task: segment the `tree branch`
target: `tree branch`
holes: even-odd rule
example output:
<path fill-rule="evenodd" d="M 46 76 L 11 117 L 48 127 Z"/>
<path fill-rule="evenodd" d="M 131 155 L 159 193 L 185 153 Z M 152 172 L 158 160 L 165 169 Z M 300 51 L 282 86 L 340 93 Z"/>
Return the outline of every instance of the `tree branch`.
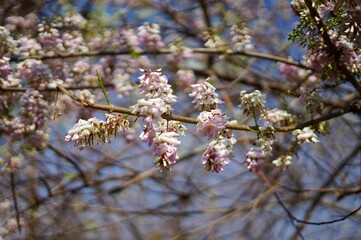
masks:
<path fill-rule="evenodd" d="M 129 55 L 134 54 L 134 51 L 129 50 L 113 51 L 95 51 L 72 53 L 64 53 L 52 54 L 36 55 L 28 57 L 18 56 L 14 56 L 10 57 L 10 61 L 15 62 L 22 61 L 28 59 L 46 60 L 49 59 L 61 59 L 83 57 L 93 57 L 108 56 Z M 298 62 L 290 60 L 289 59 L 273 55 L 263 53 L 248 51 L 239 51 L 227 50 L 204 48 L 191 48 L 194 53 L 204 54 L 219 55 L 238 55 L 252 57 L 271 61 L 280 62 L 287 64 L 296 66 L 301 68 L 308 69 L 308 67 Z M 140 55 L 167 54 L 172 54 L 172 51 L 169 49 L 160 49 L 156 51 L 142 50 L 136 53 Z"/>
<path fill-rule="evenodd" d="M 139 117 L 144 115 L 139 115 L 132 112 L 132 110 L 128 108 L 118 107 L 111 105 L 104 105 L 87 102 L 87 101 L 80 99 L 71 93 L 65 88 L 61 85 L 59 84 L 57 85 L 59 89 L 59 90 L 74 100 L 78 102 L 84 107 L 89 108 L 106 111 L 109 112 L 114 112 L 126 114 L 135 116 Z M 162 117 L 167 120 L 170 121 L 175 120 L 173 121 L 178 121 L 193 124 L 197 124 L 198 120 L 197 119 L 181 116 L 163 114 Z M 247 131 L 257 131 L 258 128 L 254 126 L 248 126 L 241 124 L 237 124 L 229 123 L 225 126 L 229 129 Z"/>

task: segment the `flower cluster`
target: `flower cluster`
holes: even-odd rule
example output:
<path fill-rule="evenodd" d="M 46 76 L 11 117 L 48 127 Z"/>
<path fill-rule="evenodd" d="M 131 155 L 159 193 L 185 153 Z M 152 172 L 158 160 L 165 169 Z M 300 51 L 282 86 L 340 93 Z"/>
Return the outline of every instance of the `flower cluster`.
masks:
<path fill-rule="evenodd" d="M 139 42 L 138 37 L 135 32 L 134 29 L 130 28 L 124 28 L 126 29 L 122 29 L 120 33 L 120 38 L 128 48 L 135 50 L 138 50 L 139 48 Z"/>
<path fill-rule="evenodd" d="M 12 69 L 9 62 L 10 59 L 6 57 L 0 57 L 0 85 L 3 85 L 3 81 L 5 83 L 8 78 L 8 76 L 12 73 Z"/>
<path fill-rule="evenodd" d="M 228 165 L 233 154 L 233 145 L 237 142 L 233 135 L 231 131 L 226 128 L 221 134 L 217 135 L 215 139 L 210 142 L 207 148 L 203 154 L 203 161 L 202 163 L 207 171 L 219 173 L 223 171 L 223 166 Z"/>
<path fill-rule="evenodd" d="M 134 89 L 134 88 L 131 84 L 131 80 L 129 75 L 127 74 L 114 74 L 114 76 L 113 81 L 115 86 L 115 90 L 118 94 L 118 97 L 121 98 L 130 94 Z"/>
<path fill-rule="evenodd" d="M 0 57 L 7 53 L 12 53 L 14 50 L 16 45 L 16 41 L 10 36 L 10 33 L 8 29 L 4 27 L 0 26 Z"/>
<path fill-rule="evenodd" d="M 129 127 L 129 122 L 120 114 L 116 116 L 109 114 L 105 114 L 106 121 L 100 120 L 96 118 L 91 118 L 87 120 L 79 119 L 78 123 L 69 131 L 64 140 L 68 142 L 75 141 L 74 146 L 79 148 L 81 150 L 88 146 L 93 145 L 95 141 L 98 145 L 98 143 L 109 143 L 112 136 L 116 136 L 120 131 Z"/>
<path fill-rule="evenodd" d="M 272 161 L 272 163 L 277 167 L 282 167 L 284 168 L 292 164 L 292 156 L 288 155 L 283 155 Z"/>
<path fill-rule="evenodd" d="M 26 140 L 30 146 L 40 149 L 45 147 L 47 143 L 49 136 L 47 126 L 47 122 L 50 118 L 50 111 L 48 102 L 45 100 L 44 96 L 37 91 L 31 91 L 29 90 L 23 94 L 20 100 L 20 111 L 18 116 L 11 116 L 7 111 L 6 116 L 8 117 L 0 119 L 0 132 L 4 133 L 12 139 Z"/>
<path fill-rule="evenodd" d="M 265 152 L 261 149 L 263 149 L 263 142 L 261 141 L 256 141 L 253 147 L 250 148 L 246 155 L 246 159 L 244 163 L 245 164 L 246 164 L 248 170 L 252 172 L 258 172 L 262 169 L 263 165 L 266 161 L 269 156 L 269 152 Z"/>
<path fill-rule="evenodd" d="M 224 115 L 220 109 L 215 109 L 208 112 L 209 111 L 204 111 L 200 113 L 197 119 L 199 120 L 197 124 L 197 133 L 208 137 L 209 138 L 213 138 L 220 134 L 223 129 L 225 129 L 228 118 L 226 115 Z"/>
<path fill-rule="evenodd" d="M 30 57 L 43 54 L 42 48 L 41 46 L 35 39 L 27 37 L 28 36 L 23 36 L 17 40 L 17 44 L 18 46 L 16 49 L 15 53 L 24 57 Z"/>
<path fill-rule="evenodd" d="M 254 49 L 254 47 L 251 41 L 252 39 L 250 35 L 249 34 L 249 29 L 243 26 L 244 27 L 241 27 L 237 25 L 233 25 L 231 28 L 232 42 L 236 51 L 241 51 L 243 50 L 250 51 Z"/>
<path fill-rule="evenodd" d="M 63 27 L 74 28 L 81 28 L 87 23 L 83 16 L 80 14 L 74 11 L 70 12 L 67 12 L 65 16 L 62 20 L 62 25 Z"/>
<path fill-rule="evenodd" d="M 155 149 L 155 156 L 154 165 L 159 168 L 163 171 L 166 170 L 171 171 L 171 165 L 175 163 L 179 158 L 176 151 L 179 144 L 181 143 L 178 138 L 185 133 L 186 128 L 177 121 L 172 121 L 167 123 L 164 119 L 160 124 L 155 127 L 153 139 L 149 139 L 154 143 Z"/>
<path fill-rule="evenodd" d="M 170 114 L 172 110 L 171 103 L 176 102 L 176 96 L 173 95 L 173 92 L 166 76 L 162 74 L 161 69 L 155 71 L 147 70 L 141 70 L 144 74 L 138 79 L 140 80 L 139 89 L 139 93 L 144 95 L 144 98 L 138 100 L 137 104 L 132 106 L 133 113 L 144 116 L 146 124 L 139 138 L 144 142 L 148 142 L 150 146 L 154 144 L 155 149 L 155 156 L 154 165 L 162 170 L 160 171 L 166 170 L 171 171 L 171 165 L 174 164 L 179 157 L 176 152 L 177 148 L 180 143 L 178 139 L 181 135 L 184 135 L 185 127 L 176 121 L 167 121 L 162 118 L 163 113 Z"/>
<path fill-rule="evenodd" d="M 90 50 L 89 49 L 85 41 L 85 40 L 80 31 L 70 31 L 72 32 L 67 32 L 62 35 L 62 39 L 65 51 L 70 52 L 87 52 Z"/>
<path fill-rule="evenodd" d="M 202 38 L 206 41 L 204 44 L 205 47 L 210 48 L 216 49 L 219 48 L 225 48 L 227 44 L 226 43 L 221 37 L 220 35 L 214 34 L 214 33 L 210 31 L 206 31 L 205 33 L 204 31 L 204 38 Z"/>
<path fill-rule="evenodd" d="M 181 87 L 185 89 L 185 91 L 189 91 L 190 86 L 195 82 L 195 75 L 193 71 L 191 70 L 185 70 L 181 69 L 177 71 L 176 74 L 175 79 L 176 77 L 176 82 L 177 86 Z"/>
<path fill-rule="evenodd" d="M 19 79 L 15 77 L 9 62 L 9 58 L 5 57 L 0 57 L 0 87 L 19 87 L 20 85 L 20 79 Z M 9 113 L 10 108 L 11 110 L 11 106 L 15 101 L 16 94 L 11 93 L 7 92 L 4 92 L 0 94 L 0 116 L 7 116 Z M 0 118 L 0 122 L 1 124 L 1 120 Z"/>
<path fill-rule="evenodd" d="M 332 30 L 330 30 L 327 32 L 332 42 L 335 46 L 336 48 L 341 54 L 337 60 L 338 61 L 343 63 L 352 73 L 359 74 L 361 73 L 361 51 L 359 47 L 357 47 L 357 42 L 356 44 L 352 41 L 350 40 L 348 36 L 344 35 L 339 35 L 336 31 Z"/>
<path fill-rule="evenodd" d="M 299 67 L 283 63 L 278 63 L 278 67 L 281 74 L 290 82 L 301 82 L 305 80 L 306 78 L 312 74 L 311 71 L 299 68 Z"/>
<path fill-rule="evenodd" d="M 10 30 L 11 32 L 18 31 L 27 32 L 31 30 L 33 26 L 37 24 L 38 19 L 37 15 L 34 13 L 30 13 L 24 16 L 10 16 L 5 19 L 6 23 L 6 28 Z"/>
<path fill-rule="evenodd" d="M 158 24 L 151 24 L 147 22 L 146 21 L 143 25 L 138 28 L 138 38 L 140 43 L 145 49 L 152 50 L 156 50 L 161 48 L 164 47 L 164 43 L 162 41 L 160 33 L 160 28 Z"/>
<path fill-rule="evenodd" d="M 172 59 L 170 60 L 178 63 L 184 60 L 189 59 L 193 57 L 193 51 L 189 48 L 182 45 L 180 41 L 176 41 L 175 43 L 170 46 L 170 48 L 169 48 L 172 54 L 170 57 Z"/>
<path fill-rule="evenodd" d="M 42 95 L 37 91 L 27 91 L 22 97 L 20 100 L 21 106 L 20 112 L 20 116 L 24 119 L 23 122 L 26 122 L 29 126 L 34 124 L 36 129 L 42 128 L 50 117 L 50 113 L 49 108 L 47 101 L 46 102 L 43 95 Z"/>
<path fill-rule="evenodd" d="M 257 139 L 249 150 L 246 154 L 246 158 L 244 163 L 249 171 L 253 172 L 257 172 L 261 170 L 264 164 L 272 154 L 272 146 L 275 140 L 275 135 L 274 137 L 275 129 L 272 124 L 278 124 L 287 119 L 288 115 L 283 112 L 279 112 L 283 115 L 278 115 L 278 110 L 265 110 L 265 102 L 263 94 L 260 91 L 256 90 L 254 92 L 248 93 L 245 91 L 240 91 L 240 108 L 243 108 L 243 112 L 247 115 L 253 114 L 253 115 L 257 124 L 256 113 L 261 113 L 261 117 L 264 121 L 264 125 L 258 128 L 257 135 Z"/>
<path fill-rule="evenodd" d="M 282 126 L 288 126 L 293 124 L 297 121 L 296 116 L 293 115 L 283 110 L 281 110 L 274 108 L 276 109 L 267 109 L 263 112 L 261 116 L 262 118 L 265 122 L 267 124 Z"/>
<path fill-rule="evenodd" d="M 106 50 L 113 50 L 128 49 L 136 51 L 140 51 L 140 43 L 137 34 L 133 28 L 123 28 L 119 31 L 113 30 L 105 30 L 102 34 L 98 34 L 91 39 L 88 44 L 89 48 L 93 50 L 99 50 L 97 51 Z"/>
<path fill-rule="evenodd" d="M 265 103 L 263 94 L 258 90 L 256 90 L 250 93 L 246 93 L 248 92 L 244 90 L 240 92 L 240 106 L 243 110 L 243 112 L 247 115 L 254 114 L 258 112 L 263 113 L 265 107 Z"/>
<path fill-rule="evenodd" d="M 161 119 L 161 115 L 165 113 L 170 113 L 172 110 L 171 103 L 176 102 L 176 96 L 174 95 L 170 85 L 168 84 L 168 80 L 166 76 L 162 74 L 161 69 L 156 70 L 158 71 L 142 70 L 143 74 L 139 79 L 140 80 L 139 89 L 139 93 L 144 95 L 144 98 L 138 100 L 137 104 L 131 106 L 134 114 L 146 116 L 146 121 L 151 124 L 153 121 L 157 121 Z"/>
<path fill-rule="evenodd" d="M 275 140 L 274 134 L 275 130 L 272 125 L 268 123 L 263 126 L 264 127 L 259 127 L 258 134 L 258 139 L 255 141 L 254 146 L 252 146 L 246 154 L 246 159 L 244 163 L 247 167 L 249 171 L 253 172 L 257 172 L 261 170 L 263 166 L 263 165 L 270 156 L 272 156 L 272 150 L 273 150 L 272 146 Z"/>
<path fill-rule="evenodd" d="M 297 140 L 299 144 L 304 143 L 315 143 L 319 142 L 316 135 L 311 128 L 307 127 L 306 127 L 301 130 L 300 129 L 296 129 L 292 134 Z"/>
<path fill-rule="evenodd" d="M 38 25 L 38 32 L 39 30 L 38 40 L 45 52 L 53 54 L 58 52 L 62 52 L 66 50 L 65 49 L 63 45 L 63 40 L 61 39 L 59 30 L 56 28 L 55 24 L 50 23 L 48 24 L 42 23 Z"/>
<path fill-rule="evenodd" d="M 219 95 L 215 92 L 216 88 L 208 82 L 209 78 L 204 81 L 200 83 L 194 84 L 191 85 L 192 89 L 192 91 L 189 95 L 190 97 L 194 97 L 194 100 L 191 102 L 196 104 L 195 108 L 201 111 L 210 111 L 210 110 L 218 108 L 218 104 L 220 104 L 224 102 L 219 99 Z"/>
<path fill-rule="evenodd" d="M 208 79 L 200 83 L 191 85 L 193 91 L 188 95 L 195 98 L 192 102 L 196 104 L 196 108 L 202 112 L 198 115 L 197 133 L 208 137 L 209 138 L 215 138 L 209 144 L 203 155 L 203 160 L 202 164 L 205 166 L 205 170 L 218 173 L 223 171 L 223 166 L 229 164 L 232 156 L 233 146 L 236 142 L 236 140 L 230 130 L 226 129 L 226 125 L 228 121 L 228 117 L 218 108 L 218 104 L 223 103 L 219 98 L 218 95 L 215 91 L 215 87 L 208 83 Z"/>
<path fill-rule="evenodd" d="M 51 71 L 48 65 L 47 64 L 43 64 L 42 61 L 33 59 L 26 59 L 26 60 L 22 62 L 17 65 L 17 77 L 21 79 L 27 79 L 31 87 L 47 87 L 49 83 L 53 78 Z"/>

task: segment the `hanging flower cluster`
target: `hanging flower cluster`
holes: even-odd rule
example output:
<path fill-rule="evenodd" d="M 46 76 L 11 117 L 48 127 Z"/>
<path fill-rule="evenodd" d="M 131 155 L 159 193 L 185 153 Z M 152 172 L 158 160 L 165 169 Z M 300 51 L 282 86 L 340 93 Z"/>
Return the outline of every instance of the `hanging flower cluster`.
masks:
<path fill-rule="evenodd" d="M 151 50 L 156 50 L 161 48 L 164 47 L 164 43 L 162 41 L 160 33 L 160 28 L 158 24 L 151 24 L 147 22 L 146 21 L 143 25 L 138 28 L 138 36 L 140 44 L 146 49 Z"/>
<path fill-rule="evenodd" d="M 206 150 L 203 154 L 203 161 L 202 163 L 207 171 L 219 173 L 224 171 L 223 166 L 230 164 L 230 159 L 233 155 L 233 145 L 237 142 L 233 135 L 231 131 L 226 129 L 220 133 L 222 134 L 217 135 L 215 139 L 210 142 Z"/>
<path fill-rule="evenodd" d="M 160 171 L 171 170 L 171 165 L 174 164 L 179 157 L 176 152 L 177 148 L 180 143 L 178 139 L 181 135 L 184 135 L 186 128 L 177 121 L 169 121 L 169 122 L 162 118 L 162 114 L 171 114 L 172 109 L 171 104 L 176 101 L 176 97 L 173 92 L 166 76 L 162 74 L 161 68 L 155 71 L 140 69 L 143 74 L 139 79 L 140 80 L 139 89 L 139 93 L 145 96 L 143 98 L 138 100 L 137 104 L 131 106 L 133 113 L 144 117 L 146 124 L 139 138 L 144 142 L 148 142 L 150 146 L 154 144 L 155 149 L 155 159 L 154 164 L 162 170 Z"/>
<path fill-rule="evenodd" d="M 5 85 L 7 81 L 8 77 L 12 72 L 12 69 L 9 62 L 10 59 L 6 57 L 0 57 L 0 86 Z"/>
<path fill-rule="evenodd" d="M 256 90 L 254 92 L 248 93 L 245 91 L 240 91 L 240 106 L 243 111 L 246 115 L 252 114 L 256 119 L 256 113 L 261 113 L 261 117 L 265 118 L 265 125 L 258 128 L 257 139 L 254 144 L 249 150 L 246 154 L 246 158 L 244 163 L 249 171 L 253 172 L 257 172 L 261 170 L 264 164 L 272 154 L 272 146 L 275 140 L 274 134 L 275 130 L 273 126 L 273 121 L 279 120 L 273 116 L 271 119 L 267 112 L 265 108 L 265 103 L 263 94 L 260 91 Z M 257 122 L 257 119 L 254 120 Z"/>
<path fill-rule="evenodd" d="M 43 64 L 40 60 L 31 59 L 27 59 L 19 64 L 18 63 L 17 70 L 17 74 L 16 76 L 20 79 L 27 79 L 30 86 L 33 87 L 47 87 L 50 81 L 51 82 L 53 78 L 50 68 L 47 64 Z"/>
<path fill-rule="evenodd" d="M 251 41 L 252 39 L 250 35 L 249 34 L 249 29 L 244 26 L 233 25 L 231 28 L 232 42 L 234 45 L 235 50 L 240 51 L 244 50 L 249 51 L 253 50 L 255 48 L 254 47 Z"/>
<path fill-rule="evenodd" d="M 100 120 L 96 118 L 91 118 L 87 120 L 79 119 L 78 123 L 70 130 L 65 138 L 67 142 L 73 141 L 75 142 L 74 146 L 79 148 L 81 150 L 88 146 L 93 145 L 95 141 L 97 144 L 102 143 L 109 143 L 112 137 L 117 135 L 121 131 L 129 127 L 129 121 L 127 120 L 120 114 L 116 116 L 109 114 L 105 114 L 106 121 Z"/>
<path fill-rule="evenodd" d="M 181 69 L 177 71 L 176 74 L 175 79 L 176 77 L 176 84 L 181 87 L 185 89 L 186 92 L 189 91 L 191 85 L 196 81 L 194 72 L 191 70 L 187 70 Z"/>
<path fill-rule="evenodd" d="M 254 146 L 250 148 L 248 152 L 246 154 L 246 159 L 244 163 L 247 167 L 248 170 L 252 172 L 258 172 L 262 169 L 263 165 L 266 161 L 269 156 L 269 152 L 264 152 L 263 149 L 262 151 L 264 142 L 259 140 L 257 140 L 254 144 Z"/>
<path fill-rule="evenodd" d="M 259 90 L 256 90 L 250 93 L 246 93 L 248 92 L 244 90 L 240 92 L 240 106 L 243 111 L 246 115 L 254 114 L 260 112 L 261 114 L 264 110 L 265 105 L 264 96 Z"/>
<path fill-rule="evenodd" d="M 211 31 L 206 31 L 205 30 L 203 39 L 205 40 L 204 46 L 208 48 L 215 48 L 213 49 L 221 48 L 221 49 L 226 47 L 227 46 L 226 42 L 222 39 L 220 35 L 218 35 Z"/>
<path fill-rule="evenodd" d="M 261 170 L 264 164 L 272 154 L 272 150 L 273 150 L 272 146 L 275 140 L 274 134 L 275 130 L 272 125 L 266 123 L 263 127 L 259 127 L 258 134 L 258 139 L 255 141 L 254 146 L 252 146 L 246 154 L 246 159 L 244 163 L 247 167 L 248 170 L 252 172 L 257 172 Z"/>
<path fill-rule="evenodd" d="M 223 103 L 224 102 L 219 99 L 219 94 L 215 92 L 216 88 L 208 82 L 209 78 L 204 81 L 200 83 L 194 84 L 191 85 L 192 89 L 192 91 L 189 95 L 190 97 L 194 97 L 194 100 L 191 102 L 196 104 L 195 108 L 201 111 L 209 111 L 213 109 L 217 109 L 219 104 Z"/>
<path fill-rule="evenodd" d="M 13 139 L 26 140 L 29 146 L 41 149 L 45 147 L 47 143 L 49 136 L 48 132 L 47 123 L 50 117 L 50 111 L 48 102 L 45 100 L 44 96 L 37 91 L 27 90 L 22 96 L 20 100 L 20 110 L 19 115 L 15 117 L 11 117 L 7 111 L 5 114 L 7 117 L 0 119 L 0 131 L 4 133 L 9 137 Z M 9 109 L 3 109 L 4 112 Z"/>
<path fill-rule="evenodd" d="M 170 56 L 170 60 L 175 62 L 178 63 L 179 63 L 187 59 L 189 59 L 193 57 L 193 53 L 192 49 L 182 45 L 183 44 L 179 41 L 177 41 L 169 47 L 171 53 L 173 53 Z"/>
<path fill-rule="evenodd" d="M 137 104 L 131 106 L 134 114 L 146 116 L 146 122 L 151 123 L 162 119 L 161 115 L 165 113 L 170 113 L 172 110 L 171 103 L 176 102 L 176 97 L 173 93 L 173 91 L 168 83 L 168 80 L 166 76 L 162 74 L 161 69 L 154 71 L 140 69 L 143 74 L 139 79 L 140 80 L 139 89 L 139 93 L 144 95 L 144 98 L 138 100 Z"/>
<path fill-rule="evenodd" d="M 298 67 L 281 63 L 278 64 L 280 72 L 289 82 L 293 82 L 299 84 L 299 97 L 300 103 L 304 106 L 311 112 L 319 112 L 323 109 L 323 105 L 320 97 L 322 81 L 317 75 L 313 73 L 309 70 L 302 69 Z"/>
<path fill-rule="evenodd" d="M 228 117 L 218 108 L 218 104 L 222 103 L 217 94 L 214 87 L 209 83 L 208 84 L 208 79 L 200 83 L 191 85 L 193 91 L 188 95 L 195 98 L 192 103 L 196 103 L 195 108 L 202 111 L 198 116 L 197 133 L 208 137 L 209 138 L 215 138 L 209 144 L 203 155 L 203 161 L 202 163 L 207 171 L 216 172 L 218 173 L 223 171 L 223 166 L 228 165 L 232 156 L 233 146 L 236 142 L 236 140 L 230 130 L 226 129 L 226 125 L 228 121 Z"/>
<path fill-rule="evenodd" d="M 0 26 L 0 57 L 1 57 L 6 53 L 12 53 L 14 50 L 16 46 L 16 42 L 10 35 L 10 31 L 6 28 L 2 26 Z"/>
<path fill-rule="evenodd" d="M 176 151 L 179 144 L 181 143 L 178 138 L 185 133 L 186 128 L 180 122 L 174 121 L 166 122 L 168 121 L 162 121 L 156 128 L 154 132 L 153 142 L 155 147 L 155 156 L 154 165 L 159 168 L 163 171 L 166 170 L 171 171 L 171 165 L 175 163 L 179 158 Z"/>
<path fill-rule="evenodd" d="M 223 112 L 219 109 L 215 109 L 208 112 L 209 111 L 204 111 L 200 113 L 197 119 L 200 121 L 197 124 L 197 133 L 208 137 L 209 138 L 213 138 L 217 136 L 225 127 L 228 120 L 228 117 L 222 113 Z"/>

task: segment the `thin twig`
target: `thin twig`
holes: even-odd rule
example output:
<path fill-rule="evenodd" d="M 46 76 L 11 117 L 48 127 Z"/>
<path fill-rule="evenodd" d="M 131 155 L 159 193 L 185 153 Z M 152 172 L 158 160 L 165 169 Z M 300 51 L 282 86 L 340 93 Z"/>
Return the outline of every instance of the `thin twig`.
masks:
<path fill-rule="evenodd" d="M 112 105 L 109 98 L 104 86 L 103 82 L 99 74 L 98 70 L 96 70 L 97 79 L 100 87 L 101 87 L 103 93 L 107 101 L 108 105 Z"/>

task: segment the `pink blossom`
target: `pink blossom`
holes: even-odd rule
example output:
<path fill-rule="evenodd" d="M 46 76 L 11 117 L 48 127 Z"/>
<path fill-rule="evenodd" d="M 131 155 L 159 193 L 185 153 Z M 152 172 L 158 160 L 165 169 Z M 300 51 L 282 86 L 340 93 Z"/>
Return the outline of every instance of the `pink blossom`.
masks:
<path fill-rule="evenodd" d="M 229 159 L 226 158 L 221 156 L 220 152 L 215 148 L 207 148 L 203 155 L 203 165 L 205 165 L 205 168 L 207 171 L 219 173 L 224 171 L 223 166 L 226 165 L 230 163 Z"/>
<path fill-rule="evenodd" d="M 43 53 L 41 45 L 34 39 L 23 36 L 17 40 L 18 45 L 19 45 L 17 49 L 17 54 L 20 54 L 21 56 L 28 57 L 37 55 L 41 55 Z"/>
<path fill-rule="evenodd" d="M 176 102 L 176 97 L 173 93 L 173 91 L 168 83 L 168 80 L 166 76 L 162 74 L 161 69 L 155 71 L 145 70 L 141 70 L 144 74 L 138 79 L 140 80 L 139 89 L 139 93 L 146 95 L 143 99 L 139 99 L 137 103 L 130 107 L 133 109 L 133 113 L 145 116 L 146 122 L 150 123 L 154 121 L 160 121 L 162 114 L 167 113 L 172 111 L 171 103 Z"/>
<path fill-rule="evenodd" d="M 219 109 L 215 109 L 210 112 L 205 111 L 201 112 L 197 119 L 199 120 L 198 124 L 197 125 L 197 133 L 201 134 L 202 135 L 207 136 L 210 138 L 214 137 L 220 133 L 225 127 L 228 120 L 228 117 L 222 113 L 223 112 Z"/>
<path fill-rule="evenodd" d="M 206 150 L 203 154 L 203 159 L 202 163 L 207 171 L 219 173 L 223 171 L 223 167 L 230 163 L 233 152 L 233 145 L 237 142 L 230 130 L 226 130 L 216 137 L 216 139 L 210 142 Z"/>
<path fill-rule="evenodd" d="M 153 138 L 154 142 L 155 149 L 155 158 L 154 162 L 155 166 L 160 168 L 162 171 L 167 170 L 171 170 L 171 165 L 175 163 L 178 158 L 179 158 L 176 152 L 177 148 L 181 142 L 178 139 L 180 135 L 184 135 L 185 127 L 178 122 L 173 121 L 168 123 L 164 120 L 157 126 L 155 126 L 155 137 Z"/>
<path fill-rule="evenodd" d="M 218 95 L 215 91 L 215 87 L 213 86 L 208 82 L 209 78 L 204 81 L 200 83 L 191 85 L 192 89 L 192 91 L 189 95 L 190 97 L 194 97 L 194 100 L 191 102 L 196 104 L 195 108 L 201 111 L 207 111 L 218 108 L 218 104 L 224 103 L 219 99 Z"/>
<path fill-rule="evenodd" d="M 248 170 L 252 172 L 258 172 L 262 169 L 263 165 L 266 161 L 268 155 L 265 151 L 264 153 L 261 148 L 256 146 L 251 148 L 250 149 L 246 155 L 246 159 L 244 162 L 244 163 L 247 167 Z"/>
<path fill-rule="evenodd" d="M 181 69 L 176 72 L 176 84 L 181 87 L 186 89 L 184 90 L 187 92 L 188 92 L 190 87 L 195 81 L 195 76 L 193 71 L 191 70 L 185 70 Z"/>
<path fill-rule="evenodd" d="M 151 24 L 147 22 L 146 21 L 143 25 L 138 28 L 138 38 L 141 45 L 142 46 L 146 49 L 152 50 L 156 50 L 161 48 L 164 47 L 164 43 L 162 41 L 160 33 L 160 28 L 158 24 Z"/>
<path fill-rule="evenodd" d="M 262 168 L 264 164 L 272 154 L 272 144 L 274 143 L 274 139 L 272 138 L 263 138 L 261 137 L 265 137 L 264 133 L 260 132 L 260 137 L 249 150 L 246 154 L 246 158 L 244 162 L 244 163 L 247 167 L 247 169 L 251 172 L 259 172 Z"/>
<path fill-rule="evenodd" d="M 146 142 L 148 142 L 148 146 L 151 146 L 156 135 L 155 129 L 153 128 L 153 124 L 149 124 L 145 126 L 140 136 L 141 141 Z"/>

